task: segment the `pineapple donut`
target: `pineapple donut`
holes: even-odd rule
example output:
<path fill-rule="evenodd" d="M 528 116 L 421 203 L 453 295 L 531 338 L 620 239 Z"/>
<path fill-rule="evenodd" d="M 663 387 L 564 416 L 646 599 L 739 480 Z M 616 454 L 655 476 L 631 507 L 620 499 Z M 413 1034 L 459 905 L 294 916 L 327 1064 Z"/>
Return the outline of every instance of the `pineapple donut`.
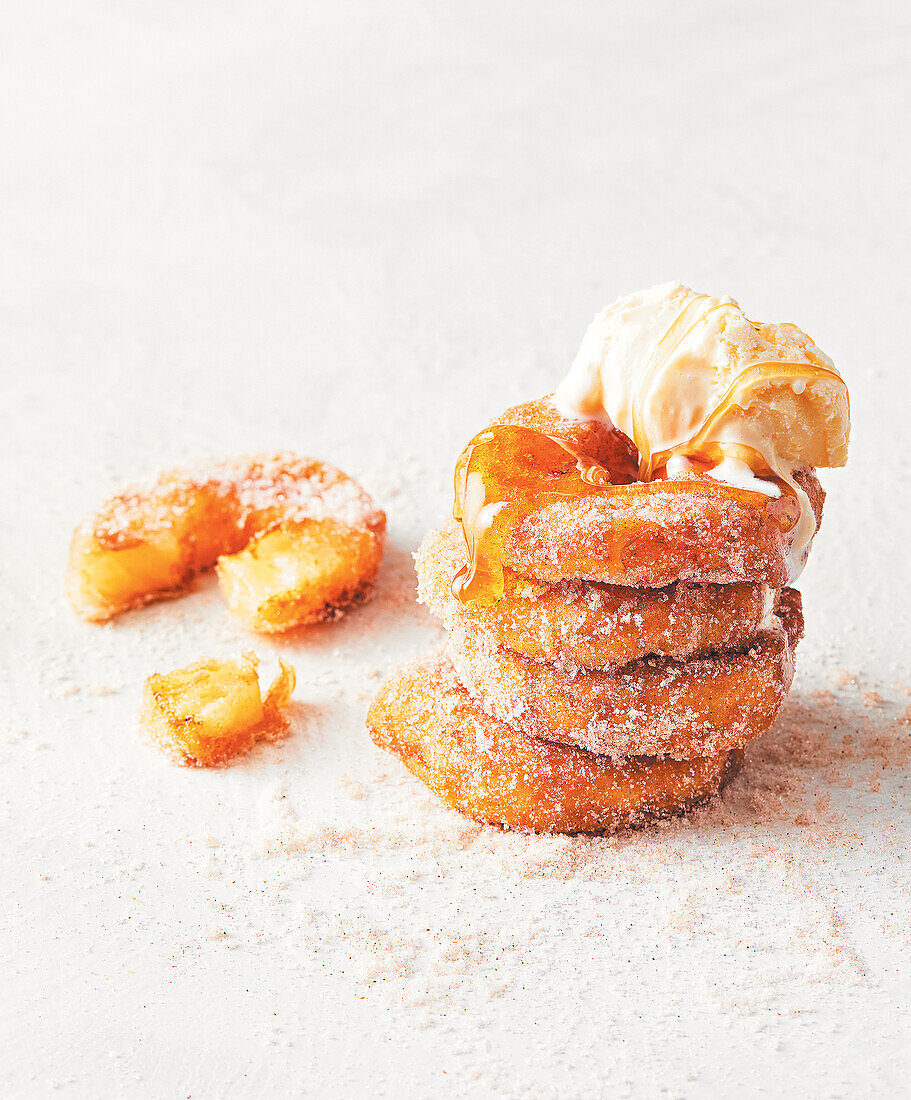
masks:
<path fill-rule="evenodd" d="M 514 830 L 560 833 L 596 833 L 643 825 L 659 819 L 681 814 L 712 798 L 740 768 L 742 752 L 722 750 L 686 761 L 637 755 L 617 760 L 578 748 L 535 739 L 486 714 L 463 688 L 446 656 L 434 652 L 395 672 L 379 691 L 369 710 L 367 726 L 375 745 L 395 756 L 445 803 L 478 821 Z"/>
<path fill-rule="evenodd" d="M 229 608 L 253 630 L 270 633 L 336 617 L 371 595 L 384 550 L 386 516 L 354 480 L 330 464 L 288 453 L 244 457 L 166 472 L 148 485 L 131 487 L 110 500 L 72 535 L 67 576 L 67 594 L 74 609 L 87 620 L 100 622 L 152 601 L 179 596 L 198 573 L 215 565 Z"/>
<path fill-rule="evenodd" d="M 678 581 L 660 588 L 635 588 L 576 579 L 549 584 L 504 568 L 502 594 L 496 602 L 484 605 L 460 602 L 452 593 L 452 578 L 466 566 L 467 557 L 463 533 L 456 524 L 429 532 L 414 556 L 418 583 L 418 597 L 450 632 L 461 628 L 490 647 L 501 646 L 537 660 L 553 662 L 568 670 L 617 667 L 650 655 L 686 658 L 745 645 L 759 632 L 773 610 L 777 589 L 760 583 L 706 584 Z"/>

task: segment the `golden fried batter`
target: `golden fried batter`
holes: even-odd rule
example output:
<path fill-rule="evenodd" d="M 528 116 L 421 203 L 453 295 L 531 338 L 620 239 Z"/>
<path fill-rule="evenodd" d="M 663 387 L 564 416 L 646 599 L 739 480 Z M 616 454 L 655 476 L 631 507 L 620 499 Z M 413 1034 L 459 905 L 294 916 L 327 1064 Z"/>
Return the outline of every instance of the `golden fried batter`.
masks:
<path fill-rule="evenodd" d="M 618 761 L 579 749 L 531 739 L 482 712 L 458 682 L 449 663 L 439 655 L 431 655 L 391 676 L 374 700 L 366 723 L 376 745 L 395 754 L 446 803 L 478 820 L 508 828 L 548 832 L 601 832 L 681 813 L 717 793 L 739 766 L 741 754 L 724 752 L 686 762 L 638 757 Z"/>
<path fill-rule="evenodd" d="M 259 740 L 276 740 L 287 730 L 288 720 L 283 714 L 295 685 L 294 669 L 280 661 L 280 672 L 263 699 L 259 685 L 256 656 L 249 654 L 238 660 L 203 660 L 186 668 L 151 676 L 146 682 L 140 720 L 149 737 L 179 763 L 195 766 L 219 765 L 253 747 Z"/>
<path fill-rule="evenodd" d="M 491 604 L 462 603 L 452 594 L 451 579 L 466 561 L 466 548 L 460 527 L 454 525 L 428 533 L 415 556 L 419 597 L 450 631 L 458 628 L 490 646 L 504 646 L 526 656 L 556 662 L 566 669 L 599 668 L 625 664 L 651 654 L 685 657 L 743 645 L 754 636 L 773 605 L 776 591 L 763 584 L 703 585 L 679 583 L 655 589 L 641 589 L 576 580 L 547 584 L 505 569 L 502 596 Z"/>
<path fill-rule="evenodd" d="M 334 466 L 286 453 L 221 461 L 206 467 L 179 469 L 163 474 L 149 486 L 130 489 L 107 502 L 97 514 L 76 530 L 71 545 L 67 581 L 68 596 L 76 611 L 91 621 L 102 621 L 141 604 L 179 594 L 196 574 L 220 561 L 219 575 L 230 606 L 256 630 L 277 631 L 337 614 L 348 603 L 363 598 L 370 591 L 382 558 L 386 517 L 357 483 Z"/>
<path fill-rule="evenodd" d="M 787 484 L 777 498 L 715 481 L 696 462 L 690 471 L 671 478 L 659 470 L 654 481 L 639 482 L 631 472 L 631 444 L 621 434 L 594 421 L 578 423 L 562 418 L 549 397 L 512 409 L 475 437 L 464 451 L 456 470 L 456 516 L 462 520 L 472 555 L 472 568 L 458 578 L 457 587 L 464 601 L 490 602 L 499 595 L 501 566 L 549 583 L 578 578 L 625 586 L 661 587 L 678 580 L 706 583 L 762 583 L 778 588 L 789 582 L 793 563 L 789 560 L 801 512 L 799 499 Z M 813 470 L 805 469 L 794 476 L 799 490 L 807 495 L 818 527 L 825 495 Z"/>
<path fill-rule="evenodd" d="M 547 581 L 576 577 L 623 585 L 659 587 L 679 579 L 707 583 L 765 583 L 777 588 L 787 583 L 790 576 L 789 555 L 799 508 L 794 497 L 771 498 L 741 490 L 693 473 L 672 479 L 616 487 L 617 492 L 581 500 L 562 500 L 547 504 L 521 521 L 509 536 L 505 558 L 514 569 Z M 825 494 L 813 470 L 803 470 L 794 477 L 810 500 L 818 525 L 821 521 Z"/>
<path fill-rule="evenodd" d="M 305 624 L 337 618 L 345 610 L 369 597 L 382 559 L 383 544 L 372 531 L 343 524 L 333 519 L 312 519 L 282 526 L 255 537 L 242 552 L 218 558 L 216 569 L 221 587 L 230 609 L 252 629 L 262 633 L 274 633 Z"/>
<path fill-rule="evenodd" d="M 793 651 L 802 633 L 803 624 L 799 592 L 785 588 L 776 606 L 776 628 L 759 634 L 747 648 L 684 661 L 663 657 L 646 658 L 618 669 L 566 671 L 553 664 L 531 659 L 504 648 L 489 649 L 467 630 L 459 628 L 449 638 L 449 652 L 459 678 L 486 711 L 528 735 L 577 746 L 618 758 L 636 754 L 666 756 L 682 759 L 711 755 L 744 745 L 770 726 L 790 685 L 794 668 Z"/>

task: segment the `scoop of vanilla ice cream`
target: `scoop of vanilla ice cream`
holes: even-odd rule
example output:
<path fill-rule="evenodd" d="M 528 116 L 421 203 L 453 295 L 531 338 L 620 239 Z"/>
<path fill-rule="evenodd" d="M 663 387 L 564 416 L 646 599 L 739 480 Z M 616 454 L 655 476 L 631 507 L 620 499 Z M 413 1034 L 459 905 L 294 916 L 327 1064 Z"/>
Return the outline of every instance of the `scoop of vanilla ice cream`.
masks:
<path fill-rule="evenodd" d="M 701 295 L 678 283 L 667 283 L 621 298 L 602 311 L 589 326 L 568 375 L 555 392 L 555 401 L 564 416 L 607 418 L 634 441 L 642 458 L 641 476 L 647 478 L 671 457 L 724 456 L 725 461 L 745 462 L 757 473 L 772 471 L 786 477 L 799 466 L 837 467 L 846 463 L 849 428 L 848 390 L 832 362 L 796 325 L 752 323 L 734 300 Z"/>

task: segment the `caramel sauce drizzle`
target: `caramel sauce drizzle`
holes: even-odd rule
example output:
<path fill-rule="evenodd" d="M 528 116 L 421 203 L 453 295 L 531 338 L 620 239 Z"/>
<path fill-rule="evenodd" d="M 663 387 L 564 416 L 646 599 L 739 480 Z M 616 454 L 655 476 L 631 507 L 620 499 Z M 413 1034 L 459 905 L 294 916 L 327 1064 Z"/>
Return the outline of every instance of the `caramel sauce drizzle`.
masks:
<path fill-rule="evenodd" d="M 644 481 L 650 480 L 654 469 L 661 464 L 654 461 L 648 437 L 643 425 L 643 402 L 653 379 L 691 332 L 701 324 L 707 324 L 711 314 L 724 308 L 727 303 L 718 302 L 698 312 L 698 308 L 711 300 L 703 294 L 686 303 L 656 346 L 640 379 L 633 399 L 632 414 L 633 440 L 640 453 L 639 477 Z"/>
<path fill-rule="evenodd" d="M 747 407 L 746 399 L 762 384 L 776 380 L 810 382 L 829 379 L 842 383 L 841 375 L 821 363 L 799 364 L 776 359 L 745 362 L 720 400 L 707 412 L 699 429 L 689 440 L 654 453 L 644 428 L 644 403 L 653 380 L 689 335 L 700 325 L 720 324 L 730 303 L 713 301 L 705 294 L 686 303 L 657 343 L 639 381 L 632 405 L 633 442 L 639 451 L 638 483 L 627 472 L 603 466 L 596 457 L 574 448 L 567 440 L 527 427 L 495 424 L 473 437 L 456 465 L 454 516 L 462 525 L 469 559 L 452 580 L 453 594 L 464 603 L 494 603 L 503 593 L 506 542 L 518 523 L 533 511 L 561 499 L 580 499 L 604 494 L 629 493 L 632 482 L 636 492 L 691 492 L 692 480 L 666 480 L 666 464 L 673 455 L 684 455 L 698 474 L 716 466 L 726 457 L 741 459 L 758 476 L 777 483 L 787 503 L 772 513 L 783 531 L 794 531 L 794 539 L 808 545 L 816 526 L 808 498 L 796 482 L 790 467 L 771 468 L 767 456 L 746 444 L 710 440 L 714 428 L 733 407 Z M 751 503 L 769 503 L 763 493 L 714 481 L 711 489 Z M 624 547 L 615 548 L 622 561 Z"/>
<path fill-rule="evenodd" d="M 463 452 L 456 466 L 454 518 L 461 522 L 469 558 L 453 578 L 452 592 L 461 602 L 479 605 L 493 603 L 503 594 L 505 550 L 508 539 L 518 523 L 537 509 L 562 499 L 580 499 L 613 494 L 693 491 L 693 481 L 664 479 L 663 469 L 652 481 L 640 483 L 621 470 L 612 470 L 563 439 L 531 428 L 508 425 L 493 425 L 475 436 Z M 769 500 L 763 494 L 713 482 L 711 490 L 752 502 Z M 797 508 L 783 508 L 779 518 L 783 530 L 791 529 L 797 522 Z M 616 547 L 617 560 L 624 561 L 624 546 Z"/>
<path fill-rule="evenodd" d="M 686 303 L 656 345 L 638 383 L 632 405 L 633 440 L 640 454 L 639 479 L 646 481 L 676 453 L 691 458 L 710 458 L 710 433 L 734 406 L 745 407 L 741 402 L 764 383 L 778 381 L 810 383 L 816 381 L 830 380 L 843 384 L 841 377 L 836 371 L 819 362 L 801 364 L 778 359 L 759 359 L 743 363 L 731 384 L 716 404 L 706 414 L 700 427 L 691 438 L 654 454 L 644 426 L 644 405 L 652 382 L 685 340 L 697 328 L 715 323 L 720 331 L 725 309 L 736 309 L 730 302 L 712 302 L 708 295 L 702 294 Z M 746 460 L 755 474 L 761 475 L 765 470 L 789 485 L 792 481 L 789 470 L 771 468 L 766 458 L 754 449 L 747 448 L 753 457 Z M 721 448 L 721 457 L 743 457 L 737 454 L 740 445 L 729 443 L 713 443 L 711 449 Z M 787 328 L 812 341 L 794 324 L 782 324 L 779 328 Z M 748 321 L 756 331 L 761 332 L 754 322 Z M 805 354 L 812 356 L 811 348 L 805 348 Z"/>
<path fill-rule="evenodd" d="M 577 452 L 564 440 L 526 427 L 494 424 L 474 437 L 463 452 L 456 466 L 454 517 L 462 523 L 469 559 L 453 579 L 453 593 L 464 602 L 492 602 L 503 592 L 503 554 L 506 539 L 513 525 L 535 509 L 559 499 L 587 497 L 607 490 L 612 482 L 611 473 L 590 457 Z"/>

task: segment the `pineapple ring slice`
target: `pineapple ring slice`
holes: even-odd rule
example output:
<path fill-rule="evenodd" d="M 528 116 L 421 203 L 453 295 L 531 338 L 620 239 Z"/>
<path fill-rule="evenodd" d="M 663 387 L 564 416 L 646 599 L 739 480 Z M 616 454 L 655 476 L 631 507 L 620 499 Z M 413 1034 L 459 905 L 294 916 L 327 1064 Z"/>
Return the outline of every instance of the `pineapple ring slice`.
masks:
<path fill-rule="evenodd" d="M 148 677 L 139 721 L 151 739 L 178 763 L 194 766 L 212 766 L 221 764 L 263 740 L 277 740 L 287 729 L 289 722 L 284 714 L 295 686 L 294 669 L 280 660 L 280 672 L 263 699 L 257 674 L 258 660 L 251 652 L 238 660 L 202 660 L 186 668 Z"/>
<path fill-rule="evenodd" d="M 71 542 L 66 592 L 75 611 L 90 621 L 104 621 L 144 603 L 179 595 L 199 572 L 218 563 L 219 579 L 230 608 L 256 631 L 275 632 L 340 615 L 347 607 L 370 596 L 383 554 L 386 518 L 363 489 L 339 469 L 316 460 L 285 453 L 244 457 L 204 466 L 177 469 L 162 474 L 151 485 L 129 488 L 107 502 L 95 515 L 76 529 Z"/>

